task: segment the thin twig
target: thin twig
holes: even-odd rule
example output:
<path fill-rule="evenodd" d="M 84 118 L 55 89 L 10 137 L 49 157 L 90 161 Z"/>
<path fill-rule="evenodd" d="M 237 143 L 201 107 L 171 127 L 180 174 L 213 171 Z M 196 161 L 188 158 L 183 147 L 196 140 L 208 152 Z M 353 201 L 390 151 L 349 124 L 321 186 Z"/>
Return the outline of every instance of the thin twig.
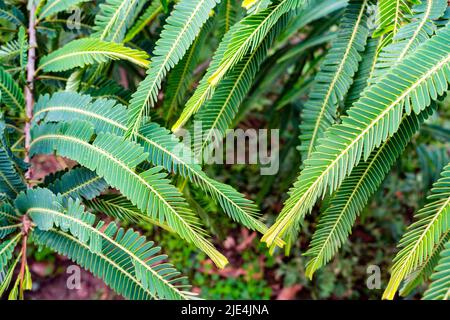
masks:
<path fill-rule="evenodd" d="M 36 20 L 35 16 L 36 6 L 32 0 L 30 5 L 29 12 L 29 26 L 28 30 L 29 40 L 28 59 L 27 66 L 27 83 L 25 87 L 26 113 L 26 120 L 24 132 L 25 136 L 25 162 L 30 163 L 29 153 L 29 149 L 31 141 L 31 136 L 30 132 L 31 128 L 31 120 L 33 115 L 34 97 L 34 80 L 35 72 L 36 50 L 37 45 L 36 36 Z M 32 170 L 31 165 L 25 176 L 28 179 L 30 179 L 32 175 Z"/>

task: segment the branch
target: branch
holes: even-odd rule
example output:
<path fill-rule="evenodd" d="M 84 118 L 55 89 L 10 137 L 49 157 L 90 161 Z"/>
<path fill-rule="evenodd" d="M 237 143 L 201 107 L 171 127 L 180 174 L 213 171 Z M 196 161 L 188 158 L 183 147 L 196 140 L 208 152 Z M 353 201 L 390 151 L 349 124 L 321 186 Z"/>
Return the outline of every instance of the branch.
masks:
<path fill-rule="evenodd" d="M 35 16 L 36 8 L 34 1 L 31 1 L 29 11 L 29 26 L 28 30 L 29 36 L 28 63 L 27 61 L 27 82 L 25 88 L 26 114 L 26 120 L 24 132 L 25 134 L 25 162 L 30 163 L 29 153 L 29 149 L 31 141 L 30 128 L 31 130 L 31 120 L 33 115 L 34 97 L 34 79 L 35 73 L 36 51 L 37 44 L 36 37 L 36 20 Z M 31 165 L 26 174 L 26 178 L 29 179 L 32 177 L 32 170 Z"/>

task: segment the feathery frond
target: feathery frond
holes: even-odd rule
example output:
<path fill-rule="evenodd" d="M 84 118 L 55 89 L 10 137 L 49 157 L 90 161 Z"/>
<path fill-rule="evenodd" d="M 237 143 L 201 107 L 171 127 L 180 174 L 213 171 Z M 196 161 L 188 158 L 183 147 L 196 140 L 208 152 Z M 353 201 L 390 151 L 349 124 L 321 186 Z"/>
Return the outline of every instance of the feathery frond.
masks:
<path fill-rule="evenodd" d="M 305 163 L 306 165 L 290 192 L 290 196 L 276 222 L 263 237 L 263 241 L 271 245 L 275 237 L 282 236 L 288 229 L 298 224 L 302 217 L 311 210 L 316 200 L 327 193 L 335 191 L 346 177 L 358 163 L 361 157 L 367 160 L 371 152 L 390 136 L 397 132 L 404 109 L 408 115 L 412 111 L 418 113 L 445 92 L 450 78 L 450 24 L 441 29 L 434 37 L 427 41 L 414 52 L 397 65 L 376 84 L 372 85 L 353 106 L 348 112 L 349 116 L 342 119 L 342 123 L 331 127 L 317 149 Z"/>
<path fill-rule="evenodd" d="M 368 160 L 360 163 L 353 170 L 350 176 L 346 178 L 329 203 L 327 209 L 321 216 L 316 230 L 314 234 L 309 248 L 305 255 L 311 257 L 306 266 L 306 275 L 312 278 L 315 271 L 330 261 L 347 238 L 350 233 L 357 216 L 365 206 L 372 195 L 379 187 L 394 163 L 403 151 L 415 132 L 419 129 L 420 124 L 434 111 L 433 108 L 429 108 L 418 116 L 414 114 L 410 115 L 404 115 L 402 122 L 396 134 L 383 143 L 378 149 L 374 150 Z"/>
<path fill-rule="evenodd" d="M 353 77 L 357 70 L 362 53 L 364 51 L 369 31 L 366 24 L 368 0 L 361 1 L 350 1 L 340 23 L 338 34 L 321 67 L 321 71 L 317 74 L 314 88 L 309 96 L 309 101 L 305 104 L 302 114 L 302 122 L 300 126 L 301 135 L 300 136 L 301 142 L 300 149 L 302 152 L 303 159 L 308 159 L 316 147 L 319 139 L 324 137 L 325 132 L 335 121 L 338 104 L 343 100 L 353 81 Z"/>
<path fill-rule="evenodd" d="M 396 35 L 405 19 L 405 16 L 410 14 L 410 5 L 413 3 L 417 3 L 417 0 L 378 0 L 378 28 L 376 31 L 375 36 L 380 36 L 386 34 Z"/>
<path fill-rule="evenodd" d="M 444 169 L 439 180 L 433 185 L 432 192 L 425 207 L 418 211 L 415 217 L 415 222 L 411 225 L 403 236 L 399 243 L 400 250 L 394 258 L 390 281 L 383 295 L 384 299 L 393 299 L 394 296 L 402 280 L 422 264 L 430 255 L 434 246 L 437 244 L 442 235 L 450 229 L 450 163 Z"/>
<path fill-rule="evenodd" d="M 38 153 L 49 154 L 56 150 L 59 155 L 67 157 L 96 172 L 100 176 L 111 186 L 117 188 L 141 210 L 154 219 L 165 222 L 185 240 L 195 245 L 206 253 L 220 267 L 224 267 L 228 260 L 215 249 L 211 243 L 204 236 L 205 232 L 200 226 L 200 222 L 197 216 L 193 213 L 176 188 L 170 184 L 160 167 L 156 167 L 141 173 L 135 171 L 137 165 L 147 159 L 148 155 L 140 145 L 130 141 L 126 141 L 121 137 L 108 133 L 101 133 L 97 135 L 93 143 L 89 143 L 95 130 L 86 122 L 75 122 L 70 123 L 54 124 L 47 124 L 33 128 L 32 134 L 33 138 L 30 148 L 31 156 Z"/>
<path fill-rule="evenodd" d="M 4 68 L 0 66 L 0 103 L 2 103 L 9 107 L 9 112 L 20 113 L 24 108 L 25 103 L 23 95 L 21 90 L 8 72 L 6 72 Z"/>
<path fill-rule="evenodd" d="M 94 32 L 92 35 L 93 38 L 98 38 L 106 41 L 119 43 L 123 41 L 127 30 L 133 22 L 137 11 L 138 13 L 144 4 L 144 1 L 140 0 L 107 0 L 106 2 L 100 5 L 100 12 L 96 15 L 95 20 Z"/>
<path fill-rule="evenodd" d="M 63 47 L 42 58 L 40 62 L 38 70 L 42 70 L 46 72 L 55 72 L 68 70 L 79 67 L 106 62 L 110 60 L 125 60 L 144 68 L 148 67 L 148 54 L 142 51 L 128 48 L 118 43 L 108 42 L 99 39 L 91 38 L 82 38 L 84 39 L 74 40 L 70 42 Z"/>
<path fill-rule="evenodd" d="M 429 288 L 424 294 L 423 299 L 426 300 L 450 300 L 450 240 L 445 246 L 444 250 L 441 253 L 441 257 L 437 265 L 431 278 L 433 282 L 432 283 Z"/>
<path fill-rule="evenodd" d="M 29 213 L 37 227 L 37 231 L 33 231 L 33 238 L 37 243 L 47 246 L 61 254 L 65 255 L 89 270 L 95 275 L 103 278 L 108 285 L 119 293 L 130 299 L 147 299 L 151 298 L 172 299 L 189 299 L 191 294 L 181 290 L 185 287 L 179 282 L 184 279 L 179 277 L 179 273 L 169 264 L 161 262 L 166 259 L 166 255 L 155 255 L 160 251 L 160 247 L 153 247 L 153 242 L 146 242 L 145 238 L 132 230 L 119 229 L 114 223 L 105 226 L 103 222 L 95 224 L 95 216 L 85 211 L 83 206 L 77 201 L 69 199 L 67 208 L 63 207 L 61 200 L 47 189 L 32 189 L 17 198 L 16 207 L 24 213 Z"/>
<path fill-rule="evenodd" d="M 67 10 L 74 6 L 75 6 L 83 2 L 86 2 L 90 0 L 48 0 L 42 8 L 39 13 L 39 19 L 44 19 L 48 17 Z"/>
<path fill-rule="evenodd" d="M 127 33 L 123 41 L 125 43 L 129 42 L 157 17 L 161 13 L 163 12 L 163 7 L 161 4 L 160 0 L 153 0 L 152 2 L 145 10 L 130 29 Z"/>
<path fill-rule="evenodd" d="M 141 82 L 130 103 L 127 137 L 134 137 L 138 132 L 144 117 L 155 104 L 157 101 L 157 97 L 163 79 L 169 70 L 173 68 L 183 57 L 200 31 L 203 24 L 208 20 L 210 11 L 214 8 L 219 0 L 181 0 L 174 8 L 166 22 L 153 54 L 150 67 L 147 72 L 146 78 Z"/>

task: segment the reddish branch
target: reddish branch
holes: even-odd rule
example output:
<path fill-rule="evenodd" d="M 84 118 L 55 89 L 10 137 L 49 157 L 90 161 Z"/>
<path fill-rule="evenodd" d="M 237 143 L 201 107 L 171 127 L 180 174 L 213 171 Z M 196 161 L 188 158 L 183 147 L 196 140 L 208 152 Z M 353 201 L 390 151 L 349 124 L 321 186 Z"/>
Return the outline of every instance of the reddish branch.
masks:
<path fill-rule="evenodd" d="M 28 164 L 30 162 L 29 153 L 29 149 L 31 141 L 31 136 L 30 132 L 31 126 L 31 120 L 33 115 L 34 97 L 34 79 L 35 73 L 36 51 L 37 44 L 36 37 L 36 17 L 35 19 L 36 6 L 32 0 L 29 12 L 29 26 L 28 30 L 29 42 L 28 56 L 27 69 L 27 82 L 25 88 L 26 114 L 26 120 L 24 132 L 25 132 L 25 160 Z M 26 172 L 26 178 L 30 179 L 32 175 L 32 170 L 30 165 L 30 169 Z"/>

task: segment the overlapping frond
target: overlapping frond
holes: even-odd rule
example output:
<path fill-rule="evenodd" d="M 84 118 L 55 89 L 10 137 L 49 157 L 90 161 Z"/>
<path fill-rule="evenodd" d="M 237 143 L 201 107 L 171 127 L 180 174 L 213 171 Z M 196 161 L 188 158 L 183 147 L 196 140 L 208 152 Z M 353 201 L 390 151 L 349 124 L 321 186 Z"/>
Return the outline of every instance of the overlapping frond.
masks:
<path fill-rule="evenodd" d="M 5 240 L 0 243 L 0 269 L 2 269 L 7 266 L 7 263 L 11 260 L 15 248 L 19 242 L 21 238 L 21 234 L 20 233 L 9 239 Z"/>
<path fill-rule="evenodd" d="M 431 275 L 432 282 L 428 290 L 424 293 L 423 300 L 450 300 L 450 240 L 445 246 L 444 250 L 441 252 L 440 259 L 436 267 L 432 276 Z"/>
<path fill-rule="evenodd" d="M 218 67 L 208 80 L 214 85 L 217 85 L 229 70 L 239 62 L 249 51 L 253 51 L 264 39 L 269 32 L 281 17 L 288 12 L 298 8 L 305 4 L 306 0 L 279 0 L 261 12 L 250 15 L 238 22 L 238 26 L 233 32 L 233 36 L 227 46 L 227 48 L 222 57 Z"/>
<path fill-rule="evenodd" d="M 411 225 L 403 236 L 399 243 L 400 250 L 394 258 L 390 280 L 382 298 L 389 299 L 393 298 L 402 280 L 420 266 L 431 254 L 434 247 L 439 241 L 442 235 L 450 229 L 450 163 L 444 169 L 439 180 L 432 187 L 431 194 L 428 198 L 428 202 L 422 209 L 418 211 L 415 217 L 415 222 Z"/>
<path fill-rule="evenodd" d="M 155 123 L 150 123 L 142 126 L 137 136 L 137 142 L 143 146 L 148 155 L 148 160 L 155 165 L 163 166 L 167 171 L 177 173 L 190 179 L 193 183 L 212 196 L 220 205 L 226 214 L 236 221 L 251 229 L 264 233 L 268 229 L 258 218 L 258 210 L 254 203 L 233 188 L 208 177 L 194 160 L 191 150 L 179 141 L 177 137 L 164 128 Z M 94 125 L 97 133 L 106 132 L 112 132 L 120 136 L 126 132 L 126 109 L 114 101 L 101 99 L 91 103 L 91 98 L 87 96 L 66 92 L 54 94 L 51 98 L 47 95 L 40 98 L 35 107 L 34 121 L 38 122 L 42 120 L 49 122 L 56 121 L 71 121 L 75 119 L 86 120 Z"/>
<path fill-rule="evenodd" d="M 138 132 L 144 117 L 154 105 L 157 101 L 157 97 L 163 79 L 169 70 L 173 68 L 183 57 L 200 31 L 204 23 L 208 20 L 210 12 L 218 2 L 217 0 L 181 0 L 174 8 L 167 20 L 159 40 L 157 42 L 146 78 L 139 85 L 130 102 L 130 110 L 127 136 L 135 136 Z"/>
<path fill-rule="evenodd" d="M 444 13 L 448 5 L 447 0 L 422 0 L 420 4 L 416 5 L 412 8 L 412 21 L 399 29 L 397 33 L 393 38 L 393 43 L 385 46 L 379 54 L 371 82 L 376 83 L 378 79 L 384 75 L 390 68 L 416 49 L 419 45 L 430 38 L 436 32 L 436 26 L 433 21 L 441 17 Z"/>
<path fill-rule="evenodd" d="M 265 10 L 248 16 L 244 18 L 237 23 L 226 33 L 214 55 L 207 71 L 193 95 L 187 102 L 183 111 L 179 118 L 173 126 L 171 130 L 175 131 L 184 125 L 212 95 L 217 85 L 234 66 L 247 54 L 254 51 L 261 43 L 283 15 L 293 12 L 304 4 L 305 0 L 282 0 L 276 2 Z"/>
<path fill-rule="evenodd" d="M 303 159 L 308 159 L 316 147 L 319 139 L 323 137 L 327 128 L 334 124 L 338 105 L 345 97 L 353 81 L 354 75 L 358 69 L 359 63 L 362 53 L 365 48 L 367 39 L 369 32 L 367 25 L 367 12 L 368 0 L 361 1 L 350 1 L 340 23 L 338 34 L 323 62 L 320 72 L 316 76 L 314 88 L 310 94 L 308 102 L 304 106 L 302 114 L 302 122 L 300 126 L 301 133 L 300 138 L 301 142 L 300 149 L 302 152 Z"/>
<path fill-rule="evenodd" d="M 201 228 L 199 219 L 189 207 L 179 192 L 170 182 L 159 166 L 140 173 L 135 172 L 136 166 L 148 158 L 148 154 L 144 152 L 143 147 L 131 141 L 126 141 L 121 137 L 108 133 L 98 133 L 93 143 L 89 143 L 93 136 L 94 128 L 86 122 L 74 122 L 70 123 L 50 124 L 34 127 L 32 133 L 33 139 L 30 150 L 31 155 L 39 153 L 48 154 L 56 151 L 59 155 L 67 157 L 96 172 L 99 176 L 103 177 L 108 184 L 118 189 L 141 210 L 154 219 L 166 223 L 185 240 L 192 243 L 209 255 L 218 266 L 222 267 L 227 263 L 227 259 L 215 249 L 213 245 L 204 237 L 205 231 Z"/>
<path fill-rule="evenodd" d="M 37 228 L 33 233 L 33 239 L 39 244 L 44 245 L 68 257 L 101 278 L 112 288 L 127 298 L 132 299 L 147 299 L 151 298 L 166 299 L 189 299 L 192 295 L 184 290 L 184 286 L 177 270 L 172 265 L 163 262 L 167 256 L 158 254 L 160 249 L 131 229 L 126 231 L 118 228 L 116 224 L 112 223 L 106 226 L 103 222 L 95 223 L 95 216 L 85 211 L 83 206 L 76 200 L 69 199 L 67 207 L 63 207 L 62 200 L 47 189 L 33 189 L 21 194 L 16 200 L 16 206 L 21 212 L 29 214 Z"/>
<path fill-rule="evenodd" d="M 378 0 L 378 27 L 376 31 L 375 36 L 380 36 L 386 34 L 390 34 L 390 36 L 395 36 L 399 30 L 402 24 L 405 20 L 406 16 L 410 14 L 410 7 L 412 3 L 417 3 L 417 0 Z"/>
<path fill-rule="evenodd" d="M 404 115 L 402 122 L 396 134 L 383 143 L 378 149 L 374 150 L 367 161 L 359 163 L 352 172 L 350 176 L 346 178 L 329 203 L 327 208 L 321 216 L 316 230 L 313 236 L 309 249 L 304 255 L 311 257 L 306 266 L 306 273 L 311 279 L 315 271 L 331 260 L 331 259 L 346 240 L 350 233 L 357 216 L 365 206 L 372 195 L 379 187 L 394 163 L 401 154 L 413 135 L 419 128 L 420 124 L 434 111 L 431 107 L 416 117 L 415 113 L 409 116 Z"/>
<path fill-rule="evenodd" d="M 404 284 L 401 288 L 399 292 L 401 296 L 406 296 L 410 294 L 415 288 L 422 284 L 429 279 L 438 263 L 440 258 L 440 254 L 444 248 L 445 244 L 450 240 L 450 230 L 448 230 L 441 238 L 437 244 L 436 244 L 426 260 L 416 270 L 406 277 Z"/>
<path fill-rule="evenodd" d="M 25 103 L 22 91 L 12 77 L 4 68 L 0 66 L 0 103 L 5 104 L 8 108 L 9 112 L 17 113 L 21 112 L 24 108 Z"/>
<path fill-rule="evenodd" d="M 0 193 L 4 193 L 11 198 L 15 198 L 18 193 L 26 188 L 23 178 L 19 175 L 11 158 L 7 150 L 2 146 L 0 146 Z"/>
<path fill-rule="evenodd" d="M 100 10 L 95 19 L 94 32 L 92 37 L 111 42 L 115 42 L 119 43 L 123 41 L 127 30 L 132 24 L 137 14 L 138 13 L 146 1 L 138 0 L 107 0 L 106 2 L 100 5 Z"/>
<path fill-rule="evenodd" d="M 161 13 L 163 12 L 163 7 L 161 4 L 160 0 L 153 0 L 152 2 L 139 17 L 137 20 L 127 33 L 123 41 L 125 43 L 130 41 L 138 34 L 149 24 Z"/>
<path fill-rule="evenodd" d="M 48 0 L 45 4 L 41 9 L 39 13 L 39 19 L 44 19 L 48 17 L 67 10 L 74 6 L 75 6 L 83 2 L 86 2 L 90 0 Z"/>
<path fill-rule="evenodd" d="M 302 172 L 290 192 L 290 196 L 276 222 L 262 240 L 272 245 L 274 237 L 281 236 L 293 226 L 297 225 L 303 216 L 310 211 L 317 199 L 329 192 L 335 191 L 346 177 L 358 163 L 361 157 L 367 160 L 373 150 L 398 130 L 404 109 L 408 115 L 411 111 L 418 113 L 445 92 L 450 78 L 450 24 L 441 29 L 436 35 L 419 47 L 416 51 L 394 67 L 377 84 L 371 85 L 348 112 L 348 117 L 344 117 L 341 124 L 334 125 L 327 131 L 326 136 L 309 159 L 305 163 L 306 167 Z"/>
<path fill-rule="evenodd" d="M 97 175 L 95 172 L 83 167 L 79 167 L 71 170 L 62 175 L 61 177 L 47 187 L 54 193 L 62 195 L 64 197 L 70 197 L 74 199 L 84 198 L 85 199 L 90 200 L 101 194 L 108 186 L 105 180 Z"/>
<path fill-rule="evenodd" d="M 103 195 L 92 200 L 84 202 L 87 207 L 94 210 L 105 214 L 113 218 L 130 223 L 134 223 L 141 224 L 147 222 L 162 228 L 168 231 L 173 232 L 173 231 L 167 224 L 151 218 L 145 215 L 134 205 L 125 197 L 121 195 L 109 194 L 111 195 Z"/>
<path fill-rule="evenodd" d="M 109 42 L 93 38 L 82 38 L 84 39 L 74 40 L 70 42 L 63 47 L 43 57 L 40 61 L 38 70 L 43 70 L 46 72 L 55 72 L 68 70 L 79 67 L 106 62 L 110 60 L 125 60 L 144 68 L 148 67 L 149 62 L 147 52 L 129 48 L 117 43 Z"/>

